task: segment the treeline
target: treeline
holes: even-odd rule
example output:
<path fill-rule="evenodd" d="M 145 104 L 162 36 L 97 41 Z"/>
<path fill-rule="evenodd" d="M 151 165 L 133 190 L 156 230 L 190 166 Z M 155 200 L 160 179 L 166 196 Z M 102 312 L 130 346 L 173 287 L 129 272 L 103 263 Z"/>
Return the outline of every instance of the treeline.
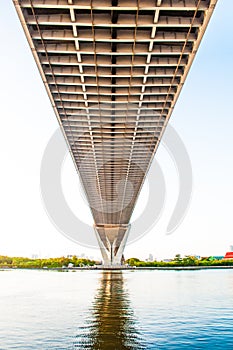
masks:
<path fill-rule="evenodd" d="M 83 258 L 78 258 L 77 256 L 67 257 L 50 258 L 42 259 L 35 259 L 23 257 L 16 257 L 0 256 L 0 268 L 55 268 L 78 267 L 93 266 L 100 263 L 95 261 Z M 222 259 L 220 260 L 213 257 L 203 258 L 199 259 L 194 256 L 186 256 L 182 258 L 178 253 L 173 260 L 169 261 L 142 261 L 137 258 L 131 258 L 125 261 L 125 265 L 126 264 L 130 266 L 143 267 L 177 267 L 200 266 L 233 266 L 233 259 L 229 260 Z"/>
<path fill-rule="evenodd" d="M 221 259 L 215 259 L 214 257 L 210 257 L 204 258 L 199 259 L 194 256 L 186 256 L 182 258 L 178 253 L 173 260 L 169 261 L 142 261 L 137 258 L 131 258 L 125 261 L 129 266 L 144 267 L 178 267 L 199 266 L 233 266 L 233 259 L 229 260 Z"/>
<path fill-rule="evenodd" d="M 39 259 L 35 259 L 23 257 L 16 257 L 0 256 L 0 268 L 8 267 L 11 268 L 59 268 L 72 266 L 77 267 L 88 266 L 92 266 L 96 264 L 96 262 L 95 261 L 83 258 L 78 258 L 77 256 L 73 256 L 70 258 L 65 257 L 53 258 Z"/>

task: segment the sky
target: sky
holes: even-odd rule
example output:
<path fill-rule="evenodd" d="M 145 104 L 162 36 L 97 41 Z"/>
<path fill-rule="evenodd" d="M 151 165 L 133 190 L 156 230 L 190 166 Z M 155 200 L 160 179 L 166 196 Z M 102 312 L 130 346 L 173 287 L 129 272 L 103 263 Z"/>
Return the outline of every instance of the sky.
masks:
<path fill-rule="evenodd" d="M 125 258 L 136 256 L 144 260 L 151 254 L 158 259 L 172 257 L 176 254 L 223 255 L 233 243 L 233 161 L 233 115 L 231 103 L 233 94 L 233 43 L 232 39 L 233 31 L 232 24 L 233 2 L 229 0 L 219 0 L 172 116 L 170 122 L 184 142 L 192 164 L 193 178 L 193 187 L 192 200 L 185 219 L 172 235 L 166 235 L 166 229 L 177 199 L 179 187 L 176 168 L 165 148 L 161 144 L 155 157 L 163 171 L 166 183 L 166 203 L 160 219 L 150 232 L 141 239 L 127 246 L 125 250 Z M 47 143 L 58 126 L 55 116 L 13 5 L 11 1 L 0 1 L 0 22 L 1 52 L 0 59 L 1 79 L 0 92 L 1 110 L 0 145 L 1 159 L 0 204 L 1 210 L 0 233 L 0 255 L 28 256 L 37 255 L 41 257 L 73 254 L 101 258 L 98 250 L 88 248 L 73 242 L 60 233 L 50 220 L 45 211 L 40 192 L 40 172 L 41 160 Z M 94 224 L 89 210 L 82 197 L 78 178 L 71 160 L 68 156 L 62 170 L 62 185 L 66 199 L 74 213 L 90 225 Z M 148 182 L 146 181 L 132 220 L 139 216 L 145 205 L 149 191 Z"/>

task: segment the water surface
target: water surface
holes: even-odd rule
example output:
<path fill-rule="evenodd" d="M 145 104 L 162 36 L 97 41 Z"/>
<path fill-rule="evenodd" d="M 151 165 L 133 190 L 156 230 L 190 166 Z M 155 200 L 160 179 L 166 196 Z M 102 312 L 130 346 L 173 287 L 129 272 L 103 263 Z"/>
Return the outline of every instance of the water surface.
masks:
<path fill-rule="evenodd" d="M 15 349 L 31 350 L 46 349 L 84 349 L 105 350 L 176 349 L 233 349 L 233 270 L 161 271 L 85 271 L 67 272 L 20 270 L 6 270 L 0 272 L 0 350 Z"/>

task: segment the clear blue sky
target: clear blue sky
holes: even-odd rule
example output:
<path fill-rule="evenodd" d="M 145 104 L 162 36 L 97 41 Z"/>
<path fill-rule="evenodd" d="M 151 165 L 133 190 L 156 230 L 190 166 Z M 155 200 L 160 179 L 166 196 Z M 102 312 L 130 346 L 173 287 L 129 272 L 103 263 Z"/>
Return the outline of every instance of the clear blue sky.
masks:
<path fill-rule="evenodd" d="M 177 174 L 165 150 L 161 146 L 156 156 L 166 175 L 167 191 L 167 200 L 164 212 L 156 227 L 144 238 L 126 248 L 126 257 L 137 256 L 144 258 L 150 253 L 157 257 L 170 257 L 177 253 L 186 254 L 196 253 L 202 255 L 223 254 L 233 242 L 233 180 L 233 118 L 232 105 L 233 57 L 232 24 L 233 2 L 229 0 L 220 0 L 209 25 L 172 117 L 171 122 L 185 143 L 192 163 L 194 179 L 193 197 L 186 219 L 172 236 L 165 236 L 166 229 L 177 195 Z M 0 57 L 1 77 L 1 124 L 0 135 L 1 169 L 0 196 L 1 210 L 0 235 L 0 254 L 17 255 L 29 255 L 33 254 L 48 255 L 79 254 L 83 252 L 88 255 L 98 257 L 100 252 L 76 245 L 58 233 L 45 213 L 40 195 L 39 180 L 40 164 L 44 149 L 50 137 L 57 127 L 57 123 L 25 37 L 11 1 L 0 1 L 1 53 Z M 83 206 L 78 185 L 78 178 L 73 169 L 71 162 L 68 158 L 63 171 L 64 191 L 72 209 L 78 214 Z M 86 219 L 92 224 L 86 208 Z"/>

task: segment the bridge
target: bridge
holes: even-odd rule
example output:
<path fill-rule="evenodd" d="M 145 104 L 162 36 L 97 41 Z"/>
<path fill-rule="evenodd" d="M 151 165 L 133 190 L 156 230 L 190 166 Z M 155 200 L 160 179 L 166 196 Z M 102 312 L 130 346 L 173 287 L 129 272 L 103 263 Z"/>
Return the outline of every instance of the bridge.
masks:
<path fill-rule="evenodd" d="M 87 197 L 94 220 L 94 227 L 104 261 L 108 265 L 121 264 L 124 249 L 129 232 L 131 216 L 147 173 L 188 73 L 216 4 L 218 0 L 13 0 L 16 9 L 56 116 Z"/>

